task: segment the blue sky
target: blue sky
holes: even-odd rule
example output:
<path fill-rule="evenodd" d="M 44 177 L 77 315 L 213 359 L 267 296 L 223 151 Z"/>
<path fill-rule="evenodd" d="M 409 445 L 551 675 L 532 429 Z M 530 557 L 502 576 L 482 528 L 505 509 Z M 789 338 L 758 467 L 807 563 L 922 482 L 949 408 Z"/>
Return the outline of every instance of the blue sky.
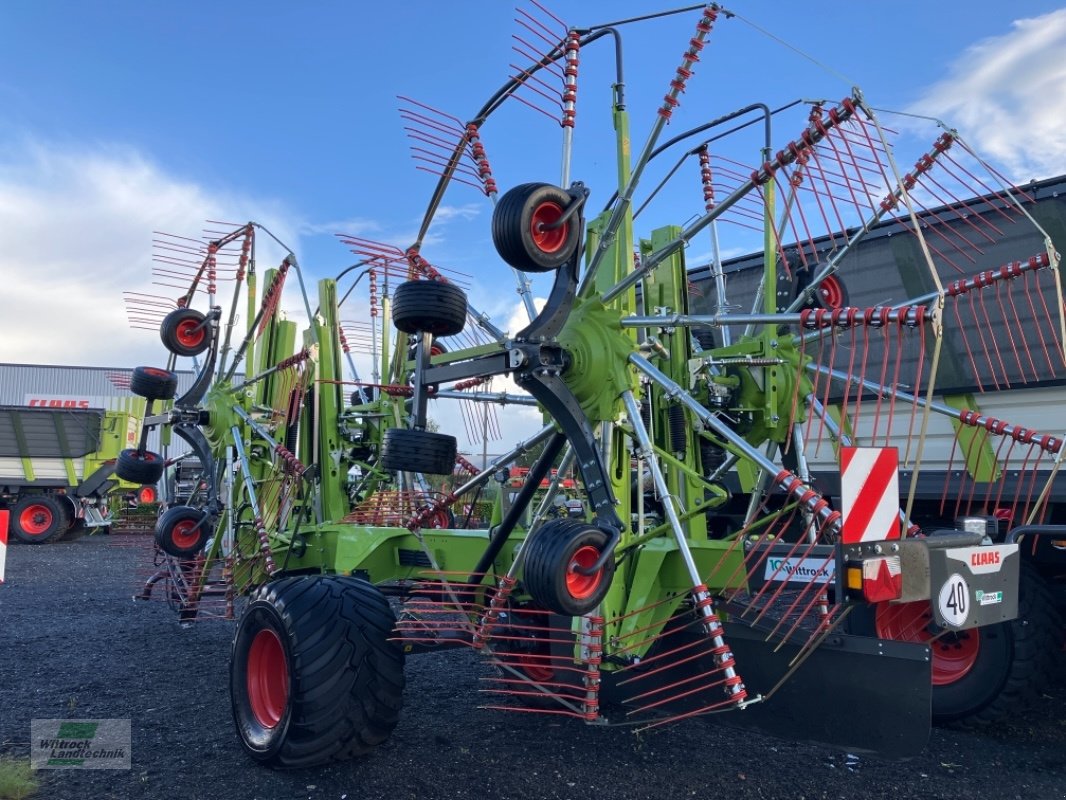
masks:
<path fill-rule="evenodd" d="M 157 337 L 128 329 L 120 292 L 148 285 L 152 230 L 197 236 L 204 218 L 263 221 L 291 244 L 311 277 L 324 276 L 353 261 L 332 234 L 360 234 L 399 244 L 408 244 L 435 181 L 414 168 L 402 130 L 396 94 L 408 95 L 465 119 L 506 79 L 515 15 L 512 2 L 367 2 L 87 3 L 10 0 L 0 5 L 0 269 L 8 289 L 0 298 L 0 336 L 7 361 L 125 366 L 162 360 Z M 740 18 L 720 20 L 666 136 L 754 101 L 780 104 L 798 97 L 842 99 L 856 81 L 874 106 L 918 110 L 947 118 L 1019 180 L 1066 172 L 1066 13 L 1056 2 L 816 2 L 801 5 L 742 1 L 731 7 Z M 517 297 L 489 242 L 490 205 L 477 191 L 459 186 L 446 196 L 447 222 L 435 226 L 426 257 L 474 275 L 471 297 L 503 324 L 512 318 Z M 699 15 L 690 13 L 622 27 L 634 149 L 639 148 Z M 513 102 L 483 130 L 501 188 L 531 180 L 558 180 L 559 127 Z M 613 189 L 608 107 L 611 53 L 599 44 L 583 53 L 574 177 L 588 181 L 598 209 Z M 560 3 L 546 3 L 555 14 L 580 27 L 674 7 L 652 0 Z M 654 224 L 683 223 L 693 208 L 656 207 Z M 758 25 L 810 55 L 819 65 L 756 31 Z M 782 124 L 775 146 L 795 137 L 802 126 Z"/>

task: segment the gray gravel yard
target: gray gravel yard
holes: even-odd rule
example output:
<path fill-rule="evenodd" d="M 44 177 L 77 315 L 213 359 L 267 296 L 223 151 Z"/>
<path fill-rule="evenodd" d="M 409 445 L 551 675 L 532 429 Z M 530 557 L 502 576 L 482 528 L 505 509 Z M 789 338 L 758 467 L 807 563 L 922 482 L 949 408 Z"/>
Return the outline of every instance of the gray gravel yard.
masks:
<path fill-rule="evenodd" d="M 131 598 L 139 569 L 147 564 L 149 536 L 117 536 L 9 549 L 6 583 L 0 587 L 0 754 L 26 756 L 33 718 L 130 718 L 132 722 L 132 770 L 41 770 L 40 798 L 170 798 L 177 800 L 268 798 L 537 798 L 938 798 L 1066 798 L 1066 690 L 1059 688 L 1041 707 L 1007 725 L 983 731 L 935 730 L 923 755 L 902 764 L 743 733 L 705 719 L 637 735 L 625 729 L 596 729 L 535 714 L 505 713 L 479 709 L 478 683 L 486 668 L 465 651 L 409 659 L 405 711 L 393 738 L 367 760 L 311 771 L 277 772 L 257 766 L 242 753 L 230 717 L 226 670 L 233 623 L 206 621 L 183 629 L 162 602 L 134 603 Z"/>

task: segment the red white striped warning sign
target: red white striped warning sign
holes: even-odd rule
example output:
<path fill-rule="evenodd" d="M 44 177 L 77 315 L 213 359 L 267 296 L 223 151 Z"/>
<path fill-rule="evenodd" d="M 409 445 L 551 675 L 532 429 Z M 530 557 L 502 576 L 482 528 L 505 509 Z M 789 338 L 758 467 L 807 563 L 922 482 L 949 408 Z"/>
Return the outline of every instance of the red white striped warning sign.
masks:
<path fill-rule="evenodd" d="M 0 510 L 0 583 L 3 583 L 5 578 L 5 569 L 6 555 L 8 536 L 9 512 L 6 510 Z"/>
<path fill-rule="evenodd" d="M 894 539 L 901 536 L 898 476 L 898 453 L 897 448 L 841 447 L 841 484 L 842 538 L 845 543 Z"/>

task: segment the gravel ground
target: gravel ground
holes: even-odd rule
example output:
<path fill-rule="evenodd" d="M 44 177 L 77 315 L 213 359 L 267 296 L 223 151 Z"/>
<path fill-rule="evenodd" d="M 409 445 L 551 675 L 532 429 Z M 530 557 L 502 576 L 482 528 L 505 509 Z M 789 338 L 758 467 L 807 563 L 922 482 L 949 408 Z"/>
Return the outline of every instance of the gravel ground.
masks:
<path fill-rule="evenodd" d="M 226 668 L 233 623 L 206 621 L 182 629 L 163 603 L 133 603 L 134 576 L 145 563 L 147 538 L 117 537 L 88 537 L 77 542 L 8 549 L 7 584 L 0 586 L 0 754 L 26 756 L 32 718 L 132 718 L 132 769 L 128 771 L 42 770 L 40 798 L 174 798 L 178 800 L 266 798 L 561 798 L 856 798 L 1066 798 L 1066 691 L 1060 689 L 1039 708 L 1009 724 L 982 732 L 935 730 L 921 757 L 899 764 L 740 732 L 709 721 L 694 721 L 640 736 L 622 729 L 594 729 L 533 714 L 509 714 L 478 709 L 477 683 L 484 668 L 467 653 L 456 651 L 408 660 L 407 709 L 392 739 L 367 760 L 329 768 L 285 773 L 258 767 L 241 752 L 230 718 Z"/>

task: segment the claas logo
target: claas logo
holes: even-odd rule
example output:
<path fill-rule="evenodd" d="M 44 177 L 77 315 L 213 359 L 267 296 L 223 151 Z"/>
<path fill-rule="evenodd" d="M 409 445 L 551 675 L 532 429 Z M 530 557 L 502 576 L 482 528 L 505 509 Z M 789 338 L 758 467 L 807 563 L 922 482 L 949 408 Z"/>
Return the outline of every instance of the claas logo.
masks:
<path fill-rule="evenodd" d="M 37 398 L 31 398 L 28 403 L 29 407 L 48 408 L 71 408 L 86 409 L 90 408 L 90 401 L 87 399 L 59 399 Z"/>

